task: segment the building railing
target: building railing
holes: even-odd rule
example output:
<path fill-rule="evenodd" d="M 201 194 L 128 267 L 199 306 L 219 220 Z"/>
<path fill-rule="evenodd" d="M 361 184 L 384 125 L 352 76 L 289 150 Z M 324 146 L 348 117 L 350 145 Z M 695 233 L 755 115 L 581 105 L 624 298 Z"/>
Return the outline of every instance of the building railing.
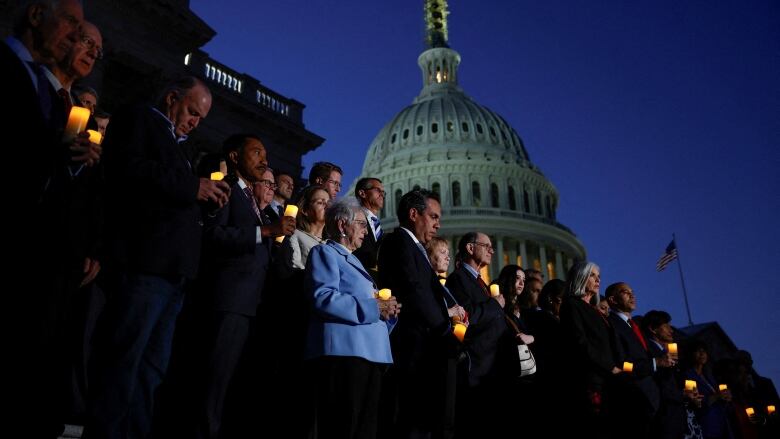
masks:
<path fill-rule="evenodd" d="M 518 211 L 511 211 L 498 208 L 476 208 L 459 207 L 455 208 L 446 208 L 442 209 L 445 218 L 450 215 L 463 216 L 496 216 L 520 219 L 548 224 L 560 229 L 574 236 L 577 236 L 571 229 L 553 219 Z"/>
<path fill-rule="evenodd" d="M 299 125 L 303 126 L 303 110 L 305 106 L 296 100 L 286 97 L 261 84 L 258 80 L 248 75 L 236 72 L 223 64 L 209 57 L 205 52 L 199 51 L 185 55 L 184 63 L 193 74 L 205 79 L 210 86 L 217 86 L 227 90 L 254 106 L 258 106 L 281 116 Z"/>

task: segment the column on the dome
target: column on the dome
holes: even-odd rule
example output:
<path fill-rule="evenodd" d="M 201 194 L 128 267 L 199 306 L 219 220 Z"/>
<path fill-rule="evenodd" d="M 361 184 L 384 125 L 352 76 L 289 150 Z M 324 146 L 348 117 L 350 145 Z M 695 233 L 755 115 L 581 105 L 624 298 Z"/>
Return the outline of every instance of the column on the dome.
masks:
<path fill-rule="evenodd" d="M 556 250 L 555 258 L 556 260 L 555 264 L 556 278 L 559 279 L 563 279 L 565 276 L 565 269 L 563 265 L 562 253 L 560 250 Z"/>
<path fill-rule="evenodd" d="M 547 264 L 546 249 L 544 243 L 539 242 L 539 254 L 540 258 L 541 270 L 544 282 L 549 281 L 549 276 Z"/>
<path fill-rule="evenodd" d="M 526 241 L 524 240 L 519 241 L 522 264 L 522 268 L 532 268 L 533 266 L 532 262 L 528 259 L 527 249 L 526 246 Z"/>

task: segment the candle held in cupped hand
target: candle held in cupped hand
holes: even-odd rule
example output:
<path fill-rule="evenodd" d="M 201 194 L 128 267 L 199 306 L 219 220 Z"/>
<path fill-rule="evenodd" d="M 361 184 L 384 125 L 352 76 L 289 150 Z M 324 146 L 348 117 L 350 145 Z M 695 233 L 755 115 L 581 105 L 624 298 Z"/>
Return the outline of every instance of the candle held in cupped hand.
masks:
<path fill-rule="evenodd" d="M 88 120 L 91 114 L 89 109 L 77 106 L 73 106 L 69 114 L 67 123 L 64 130 L 62 140 L 63 142 L 68 143 L 72 142 L 77 136 L 81 132 L 86 128 Z"/>
<path fill-rule="evenodd" d="M 456 323 L 453 329 L 453 333 L 457 339 L 461 342 L 464 340 L 465 335 L 467 327 L 464 324 L 460 323 Z"/>
<path fill-rule="evenodd" d="M 375 294 L 376 298 L 383 300 L 388 300 L 391 296 L 391 290 L 386 288 L 382 289 L 381 289 Z"/>
<path fill-rule="evenodd" d="M 685 390 L 692 391 L 690 390 L 695 390 L 697 389 L 697 385 L 695 380 L 685 380 Z"/>
<path fill-rule="evenodd" d="M 719 384 L 719 391 L 722 391 L 720 392 L 727 390 L 728 386 L 725 384 Z"/>
<path fill-rule="evenodd" d="M 89 135 L 89 141 L 93 143 L 98 145 L 102 143 L 102 135 L 100 132 L 93 130 L 87 130 L 87 131 Z"/>
<path fill-rule="evenodd" d="M 298 206 L 293 204 L 291 204 L 286 206 L 284 213 L 285 218 L 286 217 L 291 217 L 295 218 L 297 216 L 298 210 Z M 281 243 L 284 239 L 284 235 L 275 238 L 276 242 Z"/>
<path fill-rule="evenodd" d="M 623 372 L 630 373 L 633 371 L 633 363 L 629 362 L 624 362 L 623 365 Z"/>
<path fill-rule="evenodd" d="M 748 416 L 752 416 L 756 413 L 755 412 L 754 408 L 750 407 L 749 407 L 745 409 Z"/>
<path fill-rule="evenodd" d="M 493 285 L 490 285 L 490 291 L 491 297 L 496 297 L 500 294 L 500 290 L 499 285 L 495 284 L 491 284 Z"/>

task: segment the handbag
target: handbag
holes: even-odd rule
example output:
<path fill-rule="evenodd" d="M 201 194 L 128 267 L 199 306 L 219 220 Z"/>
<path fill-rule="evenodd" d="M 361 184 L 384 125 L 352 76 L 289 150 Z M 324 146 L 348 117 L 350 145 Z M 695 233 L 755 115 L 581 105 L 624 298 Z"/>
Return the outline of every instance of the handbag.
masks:
<path fill-rule="evenodd" d="M 520 377 L 524 377 L 529 376 L 535 373 L 537 369 L 535 359 L 527 344 L 517 344 L 517 353 L 519 364 L 516 368 L 517 376 Z M 521 332 L 515 323 L 509 317 L 505 315 L 506 320 L 514 330 L 516 335 Z"/>

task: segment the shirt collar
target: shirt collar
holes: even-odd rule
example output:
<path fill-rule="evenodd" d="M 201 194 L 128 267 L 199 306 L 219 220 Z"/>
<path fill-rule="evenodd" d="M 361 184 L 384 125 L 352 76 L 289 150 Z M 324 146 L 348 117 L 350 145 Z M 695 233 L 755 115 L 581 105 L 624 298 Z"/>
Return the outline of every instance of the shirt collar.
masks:
<path fill-rule="evenodd" d="M 404 227 L 400 227 L 400 229 L 405 231 L 405 232 L 409 234 L 409 235 L 413 240 L 416 244 L 420 244 L 420 242 L 414 234 L 408 229 Z"/>
<path fill-rule="evenodd" d="M 176 136 L 174 123 L 163 113 L 155 107 L 151 108 L 164 119 L 169 125 L 170 132 L 177 143 L 181 143 L 187 140 L 188 136 L 186 135 L 180 136 Z"/>
<path fill-rule="evenodd" d="M 57 77 L 53 74 L 49 68 L 44 66 L 43 70 L 49 81 L 51 83 L 55 90 L 59 91 L 60 89 L 64 89 L 70 93 L 69 89 L 64 87 Z"/>
<path fill-rule="evenodd" d="M 478 271 L 468 264 L 466 263 L 461 263 L 461 266 L 472 274 L 473 277 L 475 278 L 479 277 L 479 275 Z"/>
<path fill-rule="evenodd" d="M 628 324 L 628 320 L 630 319 L 630 316 L 624 313 L 618 311 L 610 310 L 610 312 L 617 315 L 624 321 Z"/>

